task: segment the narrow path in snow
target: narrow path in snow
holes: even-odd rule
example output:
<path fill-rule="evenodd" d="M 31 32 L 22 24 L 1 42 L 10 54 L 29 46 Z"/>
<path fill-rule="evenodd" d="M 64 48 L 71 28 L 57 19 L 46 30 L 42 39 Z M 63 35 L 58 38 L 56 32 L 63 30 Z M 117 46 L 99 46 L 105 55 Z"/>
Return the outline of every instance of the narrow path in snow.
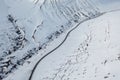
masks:
<path fill-rule="evenodd" d="M 33 68 L 31 72 L 30 76 L 28 80 L 32 80 L 32 78 L 37 67 L 41 61 L 53 52 L 61 46 L 67 39 L 71 32 L 77 28 L 80 24 L 84 22 L 98 17 L 104 14 L 112 12 L 120 11 L 120 9 L 116 9 L 118 10 L 112 10 L 105 12 L 104 12 L 99 15 L 92 18 L 88 18 L 84 20 L 79 23 L 67 33 L 63 41 L 55 48 L 49 52 L 37 61 L 37 62 Z"/>

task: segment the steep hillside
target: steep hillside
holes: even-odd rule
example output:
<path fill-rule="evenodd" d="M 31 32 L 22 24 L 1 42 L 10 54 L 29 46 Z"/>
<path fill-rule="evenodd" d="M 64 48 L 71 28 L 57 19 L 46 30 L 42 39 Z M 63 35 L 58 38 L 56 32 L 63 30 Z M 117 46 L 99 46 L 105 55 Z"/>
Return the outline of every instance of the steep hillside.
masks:
<path fill-rule="evenodd" d="M 56 38 L 61 34 L 71 27 L 75 24 L 85 19 L 85 18 L 89 18 L 100 14 L 99 10 L 96 6 L 92 6 L 92 2 L 87 2 L 79 0 L 74 1 L 72 0 L 59 0 L 61 1 L 51 0 L 36 1 L 30 0 L 4 0 L 0 1 L 0 12 L 1 10 L 0 16 L 1 20 L 0 21 L 0 55 L 0 78 L 4 78 L 6 76 L 18 67 L 18 65 L 23 65 L 24 61 L 27 60 L 33 56 L 33 55 L 38 53 L 38 51 L 46 47 L 48 42 L 49 42 Z"/>
<path fill-rule="evenodd" d="M 65 34 L 72 28 L 77 24 L 87 19 L 90 19 L 100 15 L 104 12 L 116 9 L 119 9 L 119 7 L 114 7 L 120 4 L 116 1 L 118 0 L 111 1 L 105 0 L 107 1 L 91 0 L 1 0 L 0 3 L 0 79 L 2 79 L 6 77 L 15 71 L 21 66 L 23 66 L 25 62 L 33 57 L 33 55 L 37 55 L 35 56 L 41 55 L 40 58 L 47 54 L 44 52 L 43 54 L 44 49 L 47 52 L 51 50 L 55 48 L 56 47 L 51 46 L 48 51 L 47 51 L 46 47 L 47 49 L 52 42 L 55 46 L 59 45 L 54 43 L 55 40 L 60 37 L 60 35 Z M 59 40 L 60 39 L 56 40 L 59 41 L 56 43 L 60 43 Z M 33 61 L 28 61 L 28 63 L 29 63 Z"/>

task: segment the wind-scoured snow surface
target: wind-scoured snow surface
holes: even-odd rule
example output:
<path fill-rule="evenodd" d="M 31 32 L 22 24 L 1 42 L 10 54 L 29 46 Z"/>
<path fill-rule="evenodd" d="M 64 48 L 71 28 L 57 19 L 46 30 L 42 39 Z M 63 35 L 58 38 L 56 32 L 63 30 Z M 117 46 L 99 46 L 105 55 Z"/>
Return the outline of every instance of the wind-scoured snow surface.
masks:
<path fill-rule="evenodd" d="M 27 80 L 34 65 L 39 59 L 39 58 L 43 56 L 48 52 L 53 49 L 62 41 L 65 36 L 66 33 L 76 24 L 86 19 L 91 19 L 91 18 L 101 14 L 102 12 L 111 11 L 109 10 L 119 9 L 119 5 L 120 1 L 118 0 L 68 0 L 1 0 L 0 3 L 0 80 L 1 80 L 6 77 L 6 80 Z M 56 76 L 54 80 L 62 80 L 62 77 L 65 77 L 64 73 L 59 74 L 58 76 L 61 75 L 61 79 L 56 78 L 57 76 L 57 72 L 54 74 L 51 73 L 52 77 L 51 75 L 50 77 L 48 72 L 48 76 L 44 77 L 43 75 L 42 79 L 49 80 L 51 80 Z M 85 40 L 89 43 L 89 38 L 91 41 L 91 38 L 88 34 L 88 39 Z M 82 39 L 82 34 L 84 31 L 78 34 Z M 65 80 L 75 80 L 72 78 L 68 79 L 66 77 Z M 68 51 L 74 49 L 67 49 L 67 46 L 66 49 Z M 105 35 L 109 37 L 109 34 L 105 33 L 107 34 Z M 70 46 L 74 45 L 71 42 Z M 83 41 L 83 44 L 84 42 L 87 46 L 87 43 Z M 15 76 L 12 79 L 11 76 Z M 100 22 L 96 22 L 96 24 L 98 23 Z M 78 41 L 82 41 L 81 39 Z M 84 58 L 88 55 L 84 54 L 86 55 Z M 106 63 L 108 60 L 104 62 Z M 43 66 L 45 65 L 47 64 L 43 64 Z M 45 66 L 45 68 L 43 70 L 47 68 Z M 58 51 L 57 54 L 59 54 Z M 27 74 L 27 75 L 24 74 L 28 73 Z M 75 76 L 74 76 L 74 77 L 78 78 Z M 87 30 L 90 28 L 86 29 Z M 81 67 L 83 66 L 78 66 Z"/>

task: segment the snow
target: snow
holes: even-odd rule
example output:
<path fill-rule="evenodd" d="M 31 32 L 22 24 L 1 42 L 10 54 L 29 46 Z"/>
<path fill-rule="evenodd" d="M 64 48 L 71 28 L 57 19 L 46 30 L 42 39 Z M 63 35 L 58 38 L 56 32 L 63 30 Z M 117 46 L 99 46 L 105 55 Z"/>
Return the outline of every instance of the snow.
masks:
<path fill-rule="evenodd" d="M 119 52 L 120 46 L 119 47 L 120 41 L 119 35 L 120 31 L 120 26 L 119 28 L 120 22 L 119 24 L 120 11 L 116 12 L 108 13 L 96 19 L 91 20 L 84 23 L 80 25 L 77 29 L 73 31 L 67 40 L 60 48 L 55 51 L 41 62 L 36 70 L 32 79 L 37 80 L 62 80 L 60 79 L 69 80 L 76 80 L 80 79 L 85 80 L 105 80 L 103 79 L 110 80 L 119 80 L 120 78 L 119 74 L 120 74 L 119 68 L 120 64 L 120 62 L 118 58 L 120 54 Z"/>
<path fill-rule="evenodd" d="M 70 34 L 67 40 L 60 48 L 53 52 L 53 53 L 42 60 L 35 71 L 35 72 L 32 79 L 35 80 L 63 80 L 80 80 L 78 79 L 87 80 L 119 80 L 120 78 L 119 74 L 120 74 L 119 68 L 120 64 L 120 59 L 119 61 L 120 53 L 119 54 L 120 45 L 119 47 L 120 41 L 119 35 L 120 33 L 120 26 L 119 28 L 120 22 L 119 24 L 120 11 L 115 11 L 117 12 L 112 12 L 104 14 L 104 15 L 94 19 L 87 21 L 83 23 L 76 29 Z M 29 64 L 26 62 L 24 65 L 15 72 L 5 79 L 3 80 L 27 80 L 31 71 L 32 68 L 36 62 L 33 62 Z M 57 39 L 56 39 L 49 44 L 43 52 L 43 53 L 47 53 L 47 50 L 49 53 L 49 50 L 53 48 L 61 42 L 65 36 L 65 35 L 67 32 L 63 34 Z M 39 54 L 30 59 L 30 61 L 38 61 L 41 55 Z M 42 51 L 40 52 L 41 54 L 42 52 Z"/>
<path fill-rule="evenodd" d="M 94 0 L 88 1 L 90 0 L 13 0 L 1 0 L 0 3 L 0 55 L 0 78 L 8 77 L 4 80 L 27 80 L 35 63 L 47 53 L 57 47 L 64 39 L 67 33 L 79 23 L 89 17 L 90 18 L 96 15 L 99 15 L 100 12 L 104 12 L 112 10 L 119 9 L 119 0 L 108 0 L 104 1 Z M 116 68 L 116 70 L 113 70 L 114 74 L 109 76 L 114 76 L 118 74 L 117 67 L 112 65 L 113 64 L 119 66 L 118 61 L 119 63 L 117 52 L 119 49 L 119 38 L 117 38 L 120 31 L 118 26 L 119 24 L 119 12 L 114 12 L 108 13 L 101 17 L 86 22 L 82 24 L 68 36 L 68 38 L 62 46 L 52 53 L 52 55 L 47 56 L 40 64 L 35 72 L 34 76 L 35 80 L 41 79 L 43 80 L 47 80 L 55 78 L 55 80 L 64 79 L 68 79 L 73 80 L 78 78 L 77 74 L 82 74 L 81 71 L 86 69 L 86 65 L 89 73 L 83 72 L 85 74 L 93 79 L 92 74 L 94 70 L 93 69 L 91 63 L 95 63 L 94 66 L 98 66 L 98 70 L 103 69 L 103 73 L 101 70 L 97 75 L 102 75 L 97 77 L 102 80 L 100 76 L 105 75 L 106 70 L 110 70 L 112 68 Z M 104 62 L 101 62 L 106 64 L 106 68 L 101 65 L 100 64 L 102 58 Z M 89 78 L 87 77 L 85 78 L 81 77 L 82 80 Z M 111 54 L 116 52 L 116 55 Z M 10 21 L 11 18 L 14 21 Z M 82 50 L 76 50 L 80 48 Z M 98 63 L 94 60 L 98 60 Z M 110 63 L 111 60 L 114 63 Z M 42 76 L 37 75 L 38 73 Z M 107 66 L 107 62 L 109 63 Z M 17 63 L 20 62 L 20 64 Z M 111 68 L 108 67 L 111 66 Z M 106 74 L 105 79 L 107 75 Z"/>
<path fill-rule="evenodd" d="M 69 29 L 74 25 L 79 22 L 80 22 L 88 17 L 91 17 L 95 15 L 100 13 L 99 10 L 96 9 L 96 7 L 91 6 L 83 1 L 78 2 L 82 4 L 82 5 L 77 4 L 78 0 L 74 1 L 64 0 L 58 1 L 52 0 L 38 0 L 38 3 L 37 0 L 3 0 L 1 1 L 0 2 L 0 12 L 1 10 L 0 17 L 0 52 L 1 50 L 0 55 L 0 69 L 1 73 L 0 74 L 0 78 L 3 77 L 1 78 L 7 77 L 7 76 L 12 70 L 13 72 L 16 70 L 12 69 L 16 67 L 18 68 L 18 65 L 21 65 L 27 60 L 31 57 L 36 54 L 38 54 L 39 48 L 45 48 L 47 44 L 56 38 L 61 34 Z M 5 70 L 4 72 L 4 68 L 5 66 Z"/>

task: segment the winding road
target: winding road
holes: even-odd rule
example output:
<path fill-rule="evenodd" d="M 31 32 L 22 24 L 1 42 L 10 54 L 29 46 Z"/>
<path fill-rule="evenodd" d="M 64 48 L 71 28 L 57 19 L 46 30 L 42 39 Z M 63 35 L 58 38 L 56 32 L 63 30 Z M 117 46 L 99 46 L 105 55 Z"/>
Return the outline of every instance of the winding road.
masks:
<path fill-rule="evenodd" d="M 103 12 L 100 14 L 91 18 L 89 18 L 89 17 L 84 20 L 80 22 L 74 27 L 69 31 L 68 32 L 65 37 L 63 41 L 55 48 L 49 52 L 37 61 L 37 62 L 33 68 L 31 72 L 30 76 L 28 80 L 32 80 L 32 78 L 37 67 L 41 61 L 49 55 L 60 47 L 67 39 L 71 32 L 77 28 L 80 24 L 84 22 L 98 17 L 104 14 L 113 12 L 120 11 L 120 9 L 114 9 L 116 10 L 112 10 L 104 12 Z"/>
<path fill-rule="evenodd" d="M 55 48 L 49 52 L 37 61 L 37 62 L 33 68 L 31 72 L 30 76 L 28 80 L 32 80 L 32 78 L 37 67 L 40 62 L 49 55 L 61 46 L 67 39 L 71 32 L 77 28 L 80 24 L 84 22 L 95 18 L 100 16 L 104 14 L 105 13 L 102 13 L 98 15 L 91 18 L 87 18 L 79 23 L 68 32 L 65 37 L 63 41 Z"/>
<path fill-rule="evenodd" d="M 55 48 L 49 52 L 37 61 L 37 62 L 33 68 L 31 72 L 30 76 L 28 80 L 32 80 L 32 78 L 37 67 L 41 61 L 49 55 L 60 47 L 67 39 L 71 32 L 77 28 L 80 24 L 84 22 L 98 17 L 104 14 L 113 12 L 120 11 L 120 9 L 115 9 L 117 10 L 112 10 L 104 12 L 103 12 L 100 14 L 91 18 L 87 18 L 84 20 L 80 22 L 74 27 L 69 31 L 68 32 L 65 37 L 63 41 Z"/>

